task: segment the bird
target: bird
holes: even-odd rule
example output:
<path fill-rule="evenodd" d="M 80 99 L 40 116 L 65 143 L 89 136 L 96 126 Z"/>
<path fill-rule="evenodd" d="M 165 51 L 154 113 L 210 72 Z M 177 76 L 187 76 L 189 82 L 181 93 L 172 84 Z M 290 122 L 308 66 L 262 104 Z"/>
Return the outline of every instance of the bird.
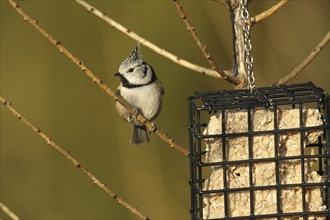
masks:
<path fill-rule="evenodd" d="M 141 114 L 150 121 L 152 121 L 158 117 L 162 107 L 162 98 L 164 94 L 164 88 L 161 82 L 157 77 L 153 68 L 146 62 L 142 58 L 140 54 L 140 44 L 138 43 L 134 51 L 130 53 L 128 57 L 120 64 L 119 71 L 113 75 L 120 78 L 120 84 L 117 89 L 116 94 L 120 96 L 128 102 L 133 107 L 136 112 Z M 133 115 L 122 105 L 117 100 L 116 105 L 117 111 L 121 118 L 128 122 L 133 124 L 132 135 L 130 141 L 131 144 L 149 143 L 149 135 L 146 126 L 139 122 L 134 115 Z M 156 126 L 152 123 L 154 130 Z"/>

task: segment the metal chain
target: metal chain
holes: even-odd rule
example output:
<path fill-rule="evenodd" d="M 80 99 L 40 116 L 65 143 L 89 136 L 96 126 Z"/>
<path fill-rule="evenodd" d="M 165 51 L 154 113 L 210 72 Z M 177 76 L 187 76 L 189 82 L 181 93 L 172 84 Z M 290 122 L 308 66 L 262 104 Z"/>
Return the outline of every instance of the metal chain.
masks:
<path fill-rule="evenodd" d="M 244 48 L 246 53 L 245 56 L 245 60 L 247 68 L 247 72 L 248 76 L 247 76 L 249 88 L 251 88 L 250 89 L 252 93 L 255 88 L 255 79 L 253 71 L 253 58 L 251 53 L 252 49 L 252 47 L 250 37 L 250 26 L 248 23 L 249 17 L 249 13 L 247 9 L 247 0 L 241 0 L 242 9 L 241 16 L 241 17 L 243 21 L 244 43 Z"/>

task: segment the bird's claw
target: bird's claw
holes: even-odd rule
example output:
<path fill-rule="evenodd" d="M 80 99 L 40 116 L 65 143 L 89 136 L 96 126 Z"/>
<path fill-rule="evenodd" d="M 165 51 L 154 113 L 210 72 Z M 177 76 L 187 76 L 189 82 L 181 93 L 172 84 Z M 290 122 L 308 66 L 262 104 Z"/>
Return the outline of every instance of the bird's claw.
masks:
<path fill-rule="evenodd" d="M 134 106 L 132 107 L 134 114 L 138 114 L 139 112 L 139 108 Z"/>
<path fill-rule="evenodd" d="M 140 113 L 139 110 L 139 108 L 138 107 L 134 107 L 133 105 L 132 109 L 133 107 L 133 113 L 135 114 L 130 114 L 130 115 L 127 119 L 128 122 L 131 123 L 135 121 L 136 121 L 136 115 Z"/>
<path fill-rule="evenodd" d="M 151 123 L 151 131 L 154 132 L 157 130 L 156 124 L 152 122 Z"/>

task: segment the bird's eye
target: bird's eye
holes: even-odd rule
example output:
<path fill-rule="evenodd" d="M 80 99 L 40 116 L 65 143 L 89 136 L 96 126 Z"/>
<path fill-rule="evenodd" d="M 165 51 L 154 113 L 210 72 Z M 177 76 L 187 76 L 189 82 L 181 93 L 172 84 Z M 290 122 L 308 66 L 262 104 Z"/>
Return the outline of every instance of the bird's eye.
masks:
<path fill-rule="evenodd" d="M 134 68 L 130 68 L 129 67 L 128 72 L 130 72 L 130 73 L 134 71 Z"/>

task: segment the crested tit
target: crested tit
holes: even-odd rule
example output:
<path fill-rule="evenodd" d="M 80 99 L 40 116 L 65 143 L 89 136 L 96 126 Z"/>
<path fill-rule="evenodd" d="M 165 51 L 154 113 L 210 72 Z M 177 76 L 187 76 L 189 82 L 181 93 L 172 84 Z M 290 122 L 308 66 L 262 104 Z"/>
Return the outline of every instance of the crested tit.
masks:
<path fill-rule="evenodd" d="M 119 77 L 121 82 L 117 90 L 117 94 L 123 98 L 150 121 L 154 120 L 160 113 L 162 105 L 162 97 L 164 93 L 164 89 L 161 83 L 157 77 L 153 69 L 149 64 L 142 60 L 139 50 L 140 47 L 138 43 L 135 49 L 121 64 L 118 72 L 114 75 Z M 116 108 L 120 116 L 125 120 L 133 124 L 133 130 L 130 142 L 132 144 L 149 143 L 149 137 L 145 126 L 136 120 L 127 109 L 122 106 L 119 102 L 116 102 Z"/>

